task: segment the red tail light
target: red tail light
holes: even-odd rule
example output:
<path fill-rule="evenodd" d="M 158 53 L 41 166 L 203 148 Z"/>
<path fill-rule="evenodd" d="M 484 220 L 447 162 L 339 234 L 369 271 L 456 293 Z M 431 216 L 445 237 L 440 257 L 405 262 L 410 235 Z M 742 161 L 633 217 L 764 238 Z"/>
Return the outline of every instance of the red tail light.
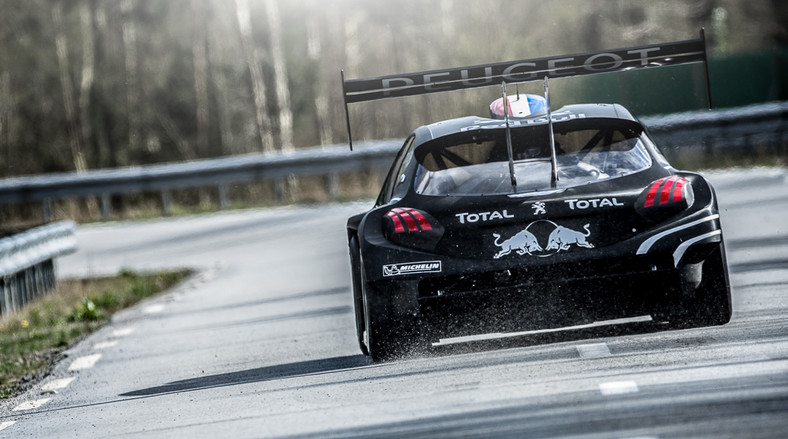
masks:
<path fill-rule="evenodd" d="M 680 202 L 684 200 L 683 187 L 687 180 L 678 176 L 674 176 L 669 178 L 665 178 L 655 181 L 650 187 L 643 205 L 644 208 L 648 208 L 658 204 L 663 205 L 672 202 Z"/>
<path fill-rule="evenodd" d="M 408 247 L 426 250 L 432 250 L 443 235 L 444 228 L 438 223 L 436 219 L 427 213 L 416 209 L 405 207 L 394 208 L 387 212 L 383 218 L 383 230 L 384 234 L 388 240 L 394 243 Z"/>
<path fill-rule="evenodd" d="M 675 214 L 689 207 L 694 200 L 691 184 L 687 179 L 677 176 L 672 176 L 657 180 L 652 183 L 645 189 L 637 199 L 635 209 L 645 218 L 655 221 L 659 221 Z"/>
<path fill-rule="evenodd" d="M 410 208 L 396 208 L 389 211 L 386 215 L 391 221 L 395 229 L 395 233 L 402 233 L 406 232 L 405 226 L 407 226 L 407 232 L 425 231 L 429 231 L 433 229 L 429 221 L 420 211 Z"/>

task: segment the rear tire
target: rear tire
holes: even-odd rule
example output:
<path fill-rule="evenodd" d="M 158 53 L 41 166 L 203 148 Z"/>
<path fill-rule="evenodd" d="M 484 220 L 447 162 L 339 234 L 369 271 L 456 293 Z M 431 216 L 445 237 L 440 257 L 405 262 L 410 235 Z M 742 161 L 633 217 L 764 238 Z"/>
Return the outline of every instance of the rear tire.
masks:
<path fill-rule="evenodd" d="M 732 314 L 732 304 L 728 271 L 724 244 L 722 241 L 718 248 L 704 261 L 702 282 L 696 291 L 696 305 L 693 313 L 699 324 L 704 325 L 722 325 L 730 321 Z"/>
<path fill-rule="evenodd" d="M 679 327 L 695 327 L 723 325 L 730 321 L 732 314 L 732 304 L 730 287 L 724 243 L 723 242 L 703 261 L 701 284 L 696 288 L 694 298 L 685 301 L 682 314 L 677 317 Z"/>
<path fill-rule="evenodd" d="M 372 306 L 366 294 L 364 298 L 365 312 L 365 325 L 366 345 L 372 360 L 376 362 L 400 359 L 426 352 L 428 338 L 423 327 L 416 317 L 397 315 L 390 310 L 386 303 Z"/>
<path fill-rule="evenodd" d="M 363 354 L 370 355 L 365 341 L 364 333 L 366 324 L 363 296 L 363 286 L 361 272 L 362 268 L 358 241 L 358 237 L 354 235 L 350 238 L 349 245 L 350 261 L 351 269 L 352 285 L 354 304 L 357 339 L 359 347 Z"/>

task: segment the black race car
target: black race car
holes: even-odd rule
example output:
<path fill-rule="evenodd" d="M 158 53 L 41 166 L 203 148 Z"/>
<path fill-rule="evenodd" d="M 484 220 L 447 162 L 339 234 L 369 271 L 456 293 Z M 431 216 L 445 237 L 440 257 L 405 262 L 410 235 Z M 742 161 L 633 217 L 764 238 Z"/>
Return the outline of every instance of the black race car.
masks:
<path fill-rule="evenodd" d="M 717 201 L 711 185 L 702 175 L 672 169 L 642 126 L 621 104 L 568 105 L 553 112 L 539 96 L 504 96 L 491 105 L 491 117 L 462 117 L 417 128 L 405 141 L 392 166 L 373 209 L 348 219 L 347 227 L 358 340 L 362 351 L 378 361 L 454 339 L 488 333 L 503 334 L 591 324 L 651 321 L 677 327 L 724 324 L 731 318 L 731 297 Z M 657 49 L 692 43 L 696 49 L 700 40 L 601 53 L 635 53 L 644 65 L 663 60 Z M 476 68 L 493 77 L 495 69 L 475 67 L 458 76 L 468 83 L 467 73 Z M 450 75 L 422 72 L 420 76 L 449 79 Z M 444 82 L 423 87 L 435 89 L 450 87 Z M 536 64 L 544 60 L 517 61 L 519 65 Z M 343 81 L 347 101 L 350 81 Z M 374 79 L 384 86 L 386 77 Z M 548 77 L 556 72 L 543 69 Z M 416 84 L 399 81 L 410 88 Z"/>

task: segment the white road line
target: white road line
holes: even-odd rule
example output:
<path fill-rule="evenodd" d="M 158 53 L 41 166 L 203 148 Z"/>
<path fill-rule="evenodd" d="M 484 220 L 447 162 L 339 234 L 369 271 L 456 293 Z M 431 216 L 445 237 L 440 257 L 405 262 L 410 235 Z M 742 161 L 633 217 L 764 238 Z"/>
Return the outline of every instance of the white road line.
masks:
<path fill-rule="evenodd" d="M 6 421 L 1 423 L 0 424 L 0 431 L 4 430 L 4 429 L 9 427 L 15 424 L 17 422 L 15 421 Z"/>
<path fill-rule="evenodd" d="M 68 370 L 73 371 L 87 369 L 92 368 L 100 358 L 101 358 L 102 354 L 93 354 L 77 358 L 69 367 Z"/>
<path fill-rule="evenodd" d="M 622 394 L 635 393 L 639 392 L 637 384 L 633 381 L 620 381 L 616 382 L 608 382 L 599 384 L 599 389 L 603 396 L 607 396 L 618 395 Z"/>
<path fill-rule="evenodd" d="M 162 312 L 164 309 L 164 304 L 153 304 L 144 308 L 142 311 L 145 314 L 153 314 Z"/>
<path fill-rule="evenodd" d="M 134 332 L 134 328 L 130 327 L 125 328 L 117 329 L 112 332 L 112 336 L 115 337 L 124 337 L 129 335 Z"/>
<path fill-rule="evenodd" d="M 113 340 L 109 341 L 101 342 L 94 344 L 93 349 L 96 350 L 101 350 L 109 348 L 116 346 L 119 342 L 116 340 Z"/>
<path fill-rule="evenodd" d="M 68 378 L 56 379 L 46 383 L 42 386 L 42 390 L 47 391 L 59 390 L 64 388 L 68 386 L 76 377 L 66 377 Z"/>
<path fill-rule="evenodd" d="M 594 344 L 588 344 L 575 346 L 581 358 L 595 358 L 606 357 L 611 355 L 608 345 L 605 343 L 598 343 Z"/>
<path fill-rule="evenodd" d="M 32 401 L 28 401 L 20 404 L 11 410 L 15 411 L 22 411 L 34 409 L 40 407 L 52 399 L 50 398 L 45 398 Z"/>

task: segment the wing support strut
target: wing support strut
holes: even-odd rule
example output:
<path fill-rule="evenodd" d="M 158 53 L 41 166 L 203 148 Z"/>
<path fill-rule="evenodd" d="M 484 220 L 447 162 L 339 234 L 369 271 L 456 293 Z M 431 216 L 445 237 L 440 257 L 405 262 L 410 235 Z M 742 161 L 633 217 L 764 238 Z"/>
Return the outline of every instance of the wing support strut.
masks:
<path fill-rule="evenodd" d="M 506 81 L 501 82 L 505 120 L 508 163 L 513 193 L 517 193 L 517 183 L 515 173 L 512 141 L 511 136 L 511 130 L 509 116 L 509 112 L 510 112 L 508 96 L 506 90 Z"/>
<path fill-rule="evenodd" d="M 549 94 L 549 77 L 545 75 L 544 82 L 544 88 L 547 111 L 549 138 L 549 143 L 551 154 L 551 188 L 556 188 L 558 180 L 557 163 L 557 157 L 553 127 Z"/>

